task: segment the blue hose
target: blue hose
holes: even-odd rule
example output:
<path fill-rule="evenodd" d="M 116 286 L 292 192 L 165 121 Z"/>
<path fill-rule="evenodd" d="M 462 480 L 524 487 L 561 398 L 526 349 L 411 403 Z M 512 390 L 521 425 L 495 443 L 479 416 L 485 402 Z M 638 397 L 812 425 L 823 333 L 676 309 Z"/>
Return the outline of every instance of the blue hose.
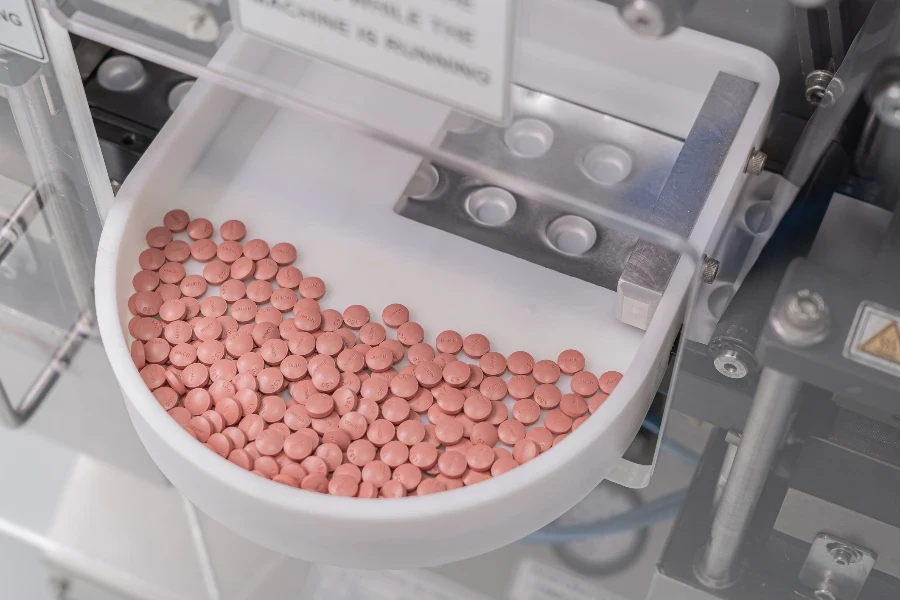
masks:
<path fill-rule="evenodd" d="M 576 541 L 639 529 L 673 518 L 677 513 L 686 494 L 686 490 L 680 490 L 672 493 L 600 522 L 572 527 L 558 527 L 548 526 L 522 539 L 524 543 L 546 544 L 556 544 Z M 692 466 L 697 465 L 698 457 L 692 450 L 673 440 L 661 439 L 663 451 Z M 661 423 L 655 415 L 647 415 L 643 423 L 643 428 L 659 436 Z"/>
<path fill-rule="evenodd" d="M 661 438 L 662 450 L 687 464 L 691 466 L 696 466 L 699 458 L 692 450 L 681 444 L 668 438 Z M 648 415 L 643 422 L 642 427 L 658 436 L 660 433 L 660 424 L 656 417 L 652 415 Z"/>
<path fill-rule="evenodd" d="M 596 523 L 571 527 L 560 527 L 548 526 L 522 539 L 525 543 L 548 544 L 554 544 L 578 541 L 595 537 L 610 535 L 642 528 L 675 517 L 686 495 L 686 490 L 680 490 L 644 504 L 624 513 Z"/>

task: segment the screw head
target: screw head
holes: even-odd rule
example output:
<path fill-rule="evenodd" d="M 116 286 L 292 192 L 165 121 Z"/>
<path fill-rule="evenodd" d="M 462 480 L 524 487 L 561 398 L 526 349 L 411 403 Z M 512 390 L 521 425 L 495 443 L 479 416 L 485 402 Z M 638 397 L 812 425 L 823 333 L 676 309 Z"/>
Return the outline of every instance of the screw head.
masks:
<path fill-rule="evenodd" d="M 715 357 L 713 361 L 715 368 L 720 374 L 733 379 L 740 379 L 746 377 L 749 371 L 748 367 L 735 350 L 725 350 Z"/>
<path fill-rule="evenodd" d="M 803 289 L 798 291 L 789 298 L 786 307 L 786 316 L 793 325 L 800 327 L 810 327 L 825 317 L 828 313 L 828 309 L 821 295 L 807 289 Z"/>
<path fill-rule="evenodd" d="M 657 3 L 646 0 L 633 0 L 620 6 L 619 13 L 632 30 L 641 35 L 652 37 L 661 37 L 666 33 L 667 27 L 665 16 Z"/>
<path fill-rule="evenodd" d="M 817 106 L 828 107 L 832 106 L 843 93 L 844 89 L 842 82 L 831 72 L 826 70 L 816 70 L 809 73 L 805 80 L 806 87 L 805 96 L 808 103 Z"/>
<path fill-rule="evenodd" d="M 834 562 L 840 566 L 846 566 L 857 562 L 860 558 L 857 551 L 841 543 L 831 543 L 828 548 Z"/>
<path fill-rule="evenodd" d="M 704 256 L 702 266 L 702 279 L 703 283 L 710 284 L 714 282 L 716 278 L 720 265 L 719 261 L 708 257 Z"/>
<path fill-rule="evenodd" d="M 745 168 L 746 172 L 752 175 L 758 175 L 763 172 L 767 159 L 767 154 L 755 148 L 753 148 L 748 158 Z"/>
<path fill-rule="evenodd" d="M 771 327 L 782 340 L 789 345 L 797 347 L 808 347 L 823 341 L 827 336 L 830 329 L 830 311 L 821 295 L 806 289 L 801 289 L 787 297 L 782 303 L 770 320 Z"/>
<path fill-rule="evenodd" d="M 895 128 L 900 128 L 900 82 L 894 82 L 884 87 L 876 96 L 873 101 L 873 107 L 880 121 L 886 125 Z"/>

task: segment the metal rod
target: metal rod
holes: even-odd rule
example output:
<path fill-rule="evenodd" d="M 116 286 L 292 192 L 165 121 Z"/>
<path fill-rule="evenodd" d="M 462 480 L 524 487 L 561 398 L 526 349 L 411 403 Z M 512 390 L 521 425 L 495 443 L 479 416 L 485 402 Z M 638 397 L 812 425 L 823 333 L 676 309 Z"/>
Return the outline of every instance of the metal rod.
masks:
<path fill-rule="evenodd" d="M 42 204 L 36 187 L 32 187 L 25 196 L 13 210 L 6 221 L 0 227 L 0 264 L 8 256 L 21 236 L 25 234 L 31 223 L 40 212 Z"/>
<path fill-rule="evenodd" d="M 52 356 L 47 364 L 37 376 L 25 393 L 18 406 L 14 406 L 0 381 L 0 422 L 12 428 L 17 428 L 25 424 L 36 411 L 49 394 L 60 377 L 68 367 L 72 359 L 92 331 L 92 314 L 82 313 Z"/>
<path fill-rule="evenodd" d="M 730 586 L 738 578 L 735 564 L 759 498 L 794 410 L 802 382 L 796 378 L 766 367 L 761 376 L 727 483 L 716 511 L 709 540 L 699 563 L 695 565 L 695 574 L 702 584 L 712 589 L 720 589 Z"/>

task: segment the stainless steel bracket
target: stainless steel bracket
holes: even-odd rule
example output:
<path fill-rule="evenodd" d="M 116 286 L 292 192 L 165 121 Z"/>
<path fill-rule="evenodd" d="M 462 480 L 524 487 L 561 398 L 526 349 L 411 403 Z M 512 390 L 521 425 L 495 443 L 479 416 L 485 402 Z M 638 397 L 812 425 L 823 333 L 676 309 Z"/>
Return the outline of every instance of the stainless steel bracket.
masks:
<path fill-rule="evenodd" d="M 719 72 L 685 141 L 671 171 L 648 219 L 651 224 L 664 227 L 681 236 L 688 237 L 693 229 L 758 88 L 758 83 L 733 75 Z M 641 239 L 631 252 L 617 285 L 617 318 L 624 323 L 643 329 L 647 328 L 664 293 L 679 258 L 678 254 Z"/>

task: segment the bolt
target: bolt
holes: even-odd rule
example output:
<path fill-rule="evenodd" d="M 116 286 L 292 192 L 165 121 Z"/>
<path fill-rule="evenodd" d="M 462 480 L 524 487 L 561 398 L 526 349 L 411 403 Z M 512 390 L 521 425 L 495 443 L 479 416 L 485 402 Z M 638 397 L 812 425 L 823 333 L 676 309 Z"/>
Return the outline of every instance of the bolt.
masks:
<path fill-rule="evenodd" d="M 811 292 L 807 289 L 803 289 L 798 291 L 789 298 L 786 307 L 786 316 L 794 326 L 805 327 L 811 326 L 818 322 L 828 314 L 828 310 L 821 295 L 817 293 Z"/>
<path fill-rule="evenodd" d="M 632 0 L 620 6 L 619 10 L 620 14 L 633 31 L 641 35 L 652 37 L 660 37 L 669 32 L 669 27 L 666 22 L 665 16 L 657 3 L 647 0 Z"/>
<path fill-rule="evenodd" d="M 715 367 L 720 374 L 733 379 L 740 379 L 746 377 L 749 371 L 748 367 L 735 350 L 724 350 L 716 356 L 713 362 Z"/>
<path fill-rule="evenodd" d="M 785 343 L 797 347 L 809 347 L 822 341 L 827 337 L 830 327 L 830 312 L 821 295 L 806 289 L 801 289 L 788 297 L 769 321 L 773 329 Z"/>
<path fill-rule="evenodd" d="M 830 549 L 830 553 L 834 561 L 837 565 L 844 566 L 857 562 L 858 559 L 856 553 L 846 545 L 837 543 L 832 545 Z"/>
<path fill-rule="evenodd" d="M 825 580 L 820 584 L 819 589 L 814 592 L 814 598 L 817 600 L 837 600 L 837 588 L 831 581 Z"/>
<path fill-rule="evenodd" d="M 836 79 L 832 72 L 825 70 L 816 70 L 809 73 L 805 80 L 806 87 L 805 96 L 808 103 L 817 106 L 828 107 L 832 106 L 843 91 L 843 86 L 840 80 Z"/>
<path fill-rule="evenodd" d="M 755 148 L 754 147 L 751 151 L 745 166 L 745 172 L 746 172 L 752 175 L 757 175 L 761 174 L 767 161 L 767 154 Z"/>
<path fill-rule="evenodd" d="M 704 255 L 702 263 L 702 279 L 703 283 L 710 284 L 715 281 L 720 265 L 719 261 L 708 257 Z"/>
<path fill-rule="evenodd" d="M 900 82 L 894 82 L 885 86 L 875 97 L 873 101 L 873 107 L 879 120 L 884 124 L 893 128 L 900 128 Z"/>

